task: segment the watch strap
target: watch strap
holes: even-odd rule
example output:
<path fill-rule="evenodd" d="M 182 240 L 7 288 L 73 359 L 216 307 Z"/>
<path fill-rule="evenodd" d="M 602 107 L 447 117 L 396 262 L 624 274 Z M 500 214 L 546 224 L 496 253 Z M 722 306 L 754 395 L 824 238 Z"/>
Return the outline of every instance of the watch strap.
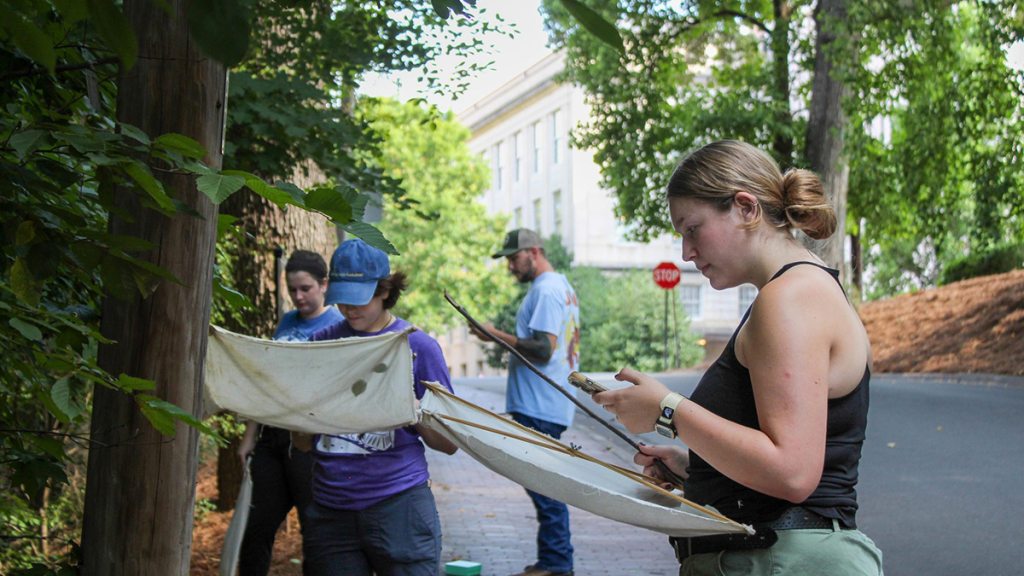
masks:
<path fill-rule="evenodd" d="M 660 407 L 658 419 L 658 423 L 663 426 L 671 428 L 675 433 L 675 427 L 673 418 L 676 408 L 681 401 L 685 399 L 683 395 L 675 392 L 671 392 L 664 397 L 660 403 Z"/>

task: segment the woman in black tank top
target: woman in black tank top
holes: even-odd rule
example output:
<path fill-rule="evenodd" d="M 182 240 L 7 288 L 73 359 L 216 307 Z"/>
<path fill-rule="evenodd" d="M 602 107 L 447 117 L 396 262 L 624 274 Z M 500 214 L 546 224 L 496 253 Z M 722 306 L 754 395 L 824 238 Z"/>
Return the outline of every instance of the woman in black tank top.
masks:
<path fill-rule="evenodd" d="M 717 290 L 752 283 L 760 292 L 719 358 L 706 372 L 690 399 L 674 393 L 651 377 L 626 367 L 615 377 L 635 385 L 593 396 L 634 434 L 656 430 L 667 437 L 678 437 L 690 448 L 687 454 L 680 445 L 645 446 L 635 459 L 651 476 L 660 477 L 654 464 L 658 459 L 686 479 L 685 496 L 757 529 L 754 537 L 716 536 L 671 539 L 681 564 L 680 574 L 881 574 L 881 552 L 856 527 L 856 479 L 867 419 L 871 350 L 863 325 L 847 301 L 837 274 L 794 238 L 795 229 L 816 240 L 830 237 L 836 228 L 836 218 L 817 176 L 806 170 L 781 171 L 767 154 L 745 143 L 720 140 L 691 153 L 678 165 L 666 191 L 673 228 L 683 236 L 682 259 L 694 265 Z"/>

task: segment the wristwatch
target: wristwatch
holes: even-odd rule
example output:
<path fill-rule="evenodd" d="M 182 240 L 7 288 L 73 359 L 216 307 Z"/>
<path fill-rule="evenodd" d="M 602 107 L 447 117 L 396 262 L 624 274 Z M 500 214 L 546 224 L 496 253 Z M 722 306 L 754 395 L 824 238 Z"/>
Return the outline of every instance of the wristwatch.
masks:
<path fill-rule="evenodd" d="M 674 413 L 678 403 L 685 399 L 686 396 L 673 392 L 665 396 L 660 405 L 660 413 L 655 425 L 655 432 L 670 439 L 673 439 L 678 435 L 673 420 Z"/>

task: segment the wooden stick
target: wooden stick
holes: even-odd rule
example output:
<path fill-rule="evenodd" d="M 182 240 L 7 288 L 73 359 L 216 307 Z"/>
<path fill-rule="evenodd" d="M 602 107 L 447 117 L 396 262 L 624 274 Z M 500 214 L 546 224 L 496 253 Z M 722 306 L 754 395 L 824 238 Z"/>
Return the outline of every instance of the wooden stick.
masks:
<path fill-rule="evenodd" d="M 512 346 L 499 338 L 489 331 L 475 319 L 445 291 L 444 297 L 476 330 L 485 335 L 512 354 L 529 369 L 567 398 L 582 411 L 611 431 L 635 450 L 640 451 L 639 444 L 613 425 L 599 416 L 544 373 Z M 660 460 L 655 460 L 655 465 L 664 476 L 666 480 L 683 490 L 683 479 L 672 471 Z"/>

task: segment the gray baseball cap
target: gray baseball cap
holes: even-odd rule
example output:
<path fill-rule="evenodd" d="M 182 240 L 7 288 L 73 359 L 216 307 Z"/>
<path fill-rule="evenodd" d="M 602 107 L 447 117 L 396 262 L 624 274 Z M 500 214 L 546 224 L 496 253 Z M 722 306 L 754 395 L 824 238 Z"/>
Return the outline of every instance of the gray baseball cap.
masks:
<path fill-rule="evenodd" d="M 502 249 L 491 256 L 496 259 L 509 256 L 521 250 L 534 247 L 543 247 L 543 242 L 540 236 L 535 232 L 526 228 L 521 228 L 507 232 Z"/>

